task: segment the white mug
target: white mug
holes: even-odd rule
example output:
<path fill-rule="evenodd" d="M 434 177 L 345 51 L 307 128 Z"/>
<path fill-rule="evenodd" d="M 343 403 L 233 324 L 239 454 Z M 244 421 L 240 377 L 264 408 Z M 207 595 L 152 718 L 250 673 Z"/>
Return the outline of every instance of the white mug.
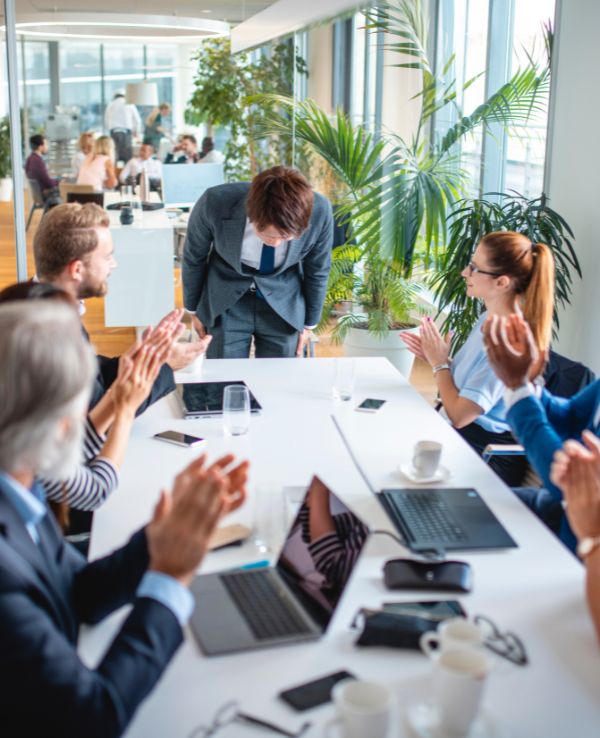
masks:
<path fill-rule="evenodd" d="M 440 461 L 442 450 L 442 444 L 435 441 L 422 440 L 416 443 L 413 453 L 412 464 L 417 476 L 426 477 L 430 477 L 434 475 L 438 468 Z"/>
<path fill-rule="evenodd" d="M 464 646 L 462 647 L 449 647 L 435 656 L 435 667 L 433 685 L 433 694 L 439 717 L 439 727 L 445 735 L 460 737 L 467 735 L 479 710 L 485 682 L 491 667 L 491 662 L 486 650 Z"/>
<path fill-rule="evenodd" d="M 425 632 L 420 639 L 420 646 L 424 653 L 431 658 L 436 658 L 445 650 L 452 648 L 468 647 L 475 648 L 482 648 L 484 644 L 484 634 L 482 628 L 474 622 L 465 618 L 458 617 L 446 620 L 439 625 L 437 631 Z"/>
<path fill-rule="evenodd" d="M 327 724 L 326 734 L 331 735 L 330 730 L 333 725 L 338 725 L 342 728 L 339 734 L 344 738 L 387 738 L 390 727 L 393 705 L 392 691 L 385 684 L 373 681 L 363 680 L 345 680 L 335 685 L 332 691 L 332 698 L 338 716 Z"/>

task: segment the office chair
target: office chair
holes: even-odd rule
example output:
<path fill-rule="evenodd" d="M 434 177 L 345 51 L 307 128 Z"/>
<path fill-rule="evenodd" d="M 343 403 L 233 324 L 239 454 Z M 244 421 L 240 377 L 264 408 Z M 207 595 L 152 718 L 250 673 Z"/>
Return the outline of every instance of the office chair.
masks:
<path fill-rule="evenodd" d="M 39 181 L 27 178 L 27 182 L 30 196 L 32 202 L 26 226 L 26 231 L 28 230 L 35 210 L 40 209 L 44 210 L 45 204 L 42 194 L 42 192 Z"/>

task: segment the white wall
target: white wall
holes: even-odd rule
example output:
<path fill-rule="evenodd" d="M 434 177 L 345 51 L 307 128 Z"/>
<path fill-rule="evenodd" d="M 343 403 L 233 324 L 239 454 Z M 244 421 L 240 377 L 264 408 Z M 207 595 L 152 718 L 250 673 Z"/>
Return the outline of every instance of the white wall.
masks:
<path fill-rule="evenodd" d="M 400 136 L 405 142 L 410 143 L 417 129 L 421 107 L 421 98 L 412 99 L 422 89 L 422 75 L 419 70 L 400 68 L 393 65 L 398 63 L 400 58 L 398 53 L 385 49 L 384 54 L 382 112 L 382 128 L 384 132 L 391 132 Z M 397 42 L 396 37 L 390 37 L 389 42 Z"/>
<path fill-rule="evenodd" d="M 333 112 L 332 105 L 333 59 L 333 30 L 331 24 L 326 24 L 309 30 L 308 41 L 308 58 L 307 62 L 309 74 L 307 82 L 307 96 L 315 101 L 320 107 L 329 112 Z"/>
<path fill-rule="evenodd" d="M 596 0 L 559 0 L 557 8 L 557 37 L 549 143 L 547 155 L 546 190 L 550 197 L 550 205 L 565 218 L 575 233 L 577 252 L 584 276 L 582 281 L 576 280 L 571 304 L 561 316 L 561 327 L 557 350 L 570 357 L 581 361 L 600 374 L 600 114 L 598 78 L 600 70 L 600 44 L 597 37 L 600 24 L 600 2 Z"/>

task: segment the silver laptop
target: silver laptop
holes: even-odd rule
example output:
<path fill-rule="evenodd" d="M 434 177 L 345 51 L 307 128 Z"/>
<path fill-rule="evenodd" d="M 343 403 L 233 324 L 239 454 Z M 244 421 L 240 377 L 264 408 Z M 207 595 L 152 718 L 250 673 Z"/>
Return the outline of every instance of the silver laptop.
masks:
<path fill-rule="evenodd" d="M 369 528 L 315 475 L 306 493 L 297 515 L 288 533 L 276 566 L 262 569 L 243 569 L 198 576 L 190 587 L 197 603 L 191 621 L 191 628 L 203 651 L 207 656 L 319 639 L 326 630 L 344 593 L 368 536 Z"/>
<path fill-rule="evenodd" d="M 164 204 L 168 207 L 178 207 L 191 208 L 205 191 L 209 188 L 224 183 L 224 164 L 163 164 L 162 171 L 162 193 Z"/>

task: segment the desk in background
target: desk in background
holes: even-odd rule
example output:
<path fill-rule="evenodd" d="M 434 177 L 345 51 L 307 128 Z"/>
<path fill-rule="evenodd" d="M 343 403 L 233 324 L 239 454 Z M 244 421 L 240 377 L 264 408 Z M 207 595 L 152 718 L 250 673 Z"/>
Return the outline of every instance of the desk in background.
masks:
<path fill-rule="evenodd" d="M 585 605 L 583 567 L 516 498 L 438 414 L 412 388 L 385 359 L 357 359 L 356 391 L 350 404 L 331 400 L 334 359 L 207 360 L 203 379 L 245 380 L 264 407 L 262 415 L 252 419 L 249 435 L 231 439 L 223 437 L 220 419 L 182 421 L 175 398 L 165 398 L 136 421 L 118 490 L 95 516 L 91 548 L 92 558 L 110 551 L 148 520 L 161 487 L 170 485 L 174 475 L 197 453 L 152 440 L 153 433 L 171 428 L 206 437 L 210 459 L 229 451 L 252 461 L 250 501 L 231 518 L 250 525 L 252 518 L 252 489 L 257 486 L 306 485 L 315 472 L 372 527 L 392 529 L 389 521 L 352 464 L 329 416 L 335 412 L 375 487 L 406 486 L 397 472 L 398 464 L 409 460 L 415 440 L 426 438 L 444 443 L 442 463 L 452 471 L 451 485 L 476 487 L 519 545 L 519 549 L 458 555 L 473 566 L 474 591 L 459 598 L 469 614 L 485 614 L 523 638 L 531 663 L 527 668 L 500 668 L 487 684 L 484 705 L 498 725 L 498 735 L 513 738 L 597 738 L 600 721 L 600 652 Z M 358 633 L 348 627 L 359 606 L 379 607 L 383 601 L 427 599 L 417 593 L 386 592 L 380 571 L 384 559 L 403 555 L 403 549 L 386 537 L 373 535 L 325 637 L 319 642 L 213 658 L 204 658 L 190 632 L 156 690 L 142 706 L 127 732 L 127 738 L 186 738 L 196 725 L 210 723 L 218 706 L 231 699 L 239 700 L 243 709 L 293 728 L 309 718 L 313 723 L 305 738 L 321 737 L 334 709 L 327 705 L 299 716 L 275 698 L 279 690 L 344 667 L 361 677 L 388 681 L 398 693 L 401 706 L 426 698 L 431 664 L 417 652 L 388 649 L 358 649 L 352 645 Z M 125 614 L 121 611 L 96 628 L 83 630 L 80 650 L 86 663 L 96 664 Z M 207 555 L 201 571 L 224 569 L 261 558 L 249 543 L 238 549 L 226 549 Z M 354 412 L 353 407 L 366 397 L 387 399 L 386 405 L 375 415 Z M 222 737 L 263 735 L 231 726 Z M 393 737 L 409 736 L 402 728 Z"/>

